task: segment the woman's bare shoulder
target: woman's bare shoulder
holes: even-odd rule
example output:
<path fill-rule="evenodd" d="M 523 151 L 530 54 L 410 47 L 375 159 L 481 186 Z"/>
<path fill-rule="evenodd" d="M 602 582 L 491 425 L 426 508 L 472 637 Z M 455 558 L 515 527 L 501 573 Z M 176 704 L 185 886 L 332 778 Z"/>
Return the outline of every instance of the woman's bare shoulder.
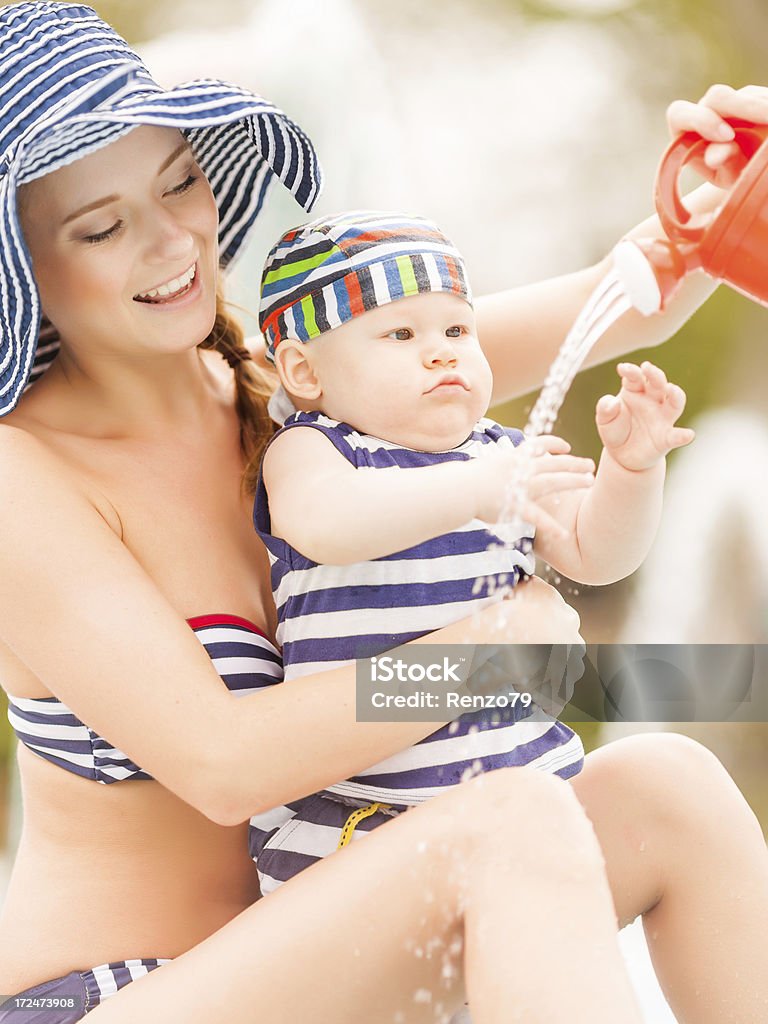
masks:
<path fill-rule="evenodd" d="M 93 508 L 117 535 L 121 536 L 122 529 L 119 516 L 113 506 L 82 473 L 22 420 L 0 421 L 0 472 L 5 494 L 12 497 L 23 508 L 27 501 L 44 495 L 51 499 L 67 494 L 71 496 L 75 495 Z"/>
<path fill-rule="evenodd" d="M 9 418 L 0 422 L 0 470 L 6 480 L 5 473 L 21 473 L 34 472 L 36 466 L 45 464 L 48 469 L 55 457 L 47 445 L 32 430 Z"/>

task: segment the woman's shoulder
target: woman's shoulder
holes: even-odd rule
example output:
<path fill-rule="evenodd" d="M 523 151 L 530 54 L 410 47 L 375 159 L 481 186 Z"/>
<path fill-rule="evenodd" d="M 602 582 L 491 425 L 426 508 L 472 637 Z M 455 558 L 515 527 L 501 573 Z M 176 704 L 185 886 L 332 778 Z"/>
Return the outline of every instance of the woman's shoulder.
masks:
<path fill-rule="evenodd" d="M 17 508 L 23 509 L 33 502 L 55 503 L 57 499 L 67 496 L 74 497 L 95 509 L 119 537 L 122 531 L 119 517 L 111 504 L 76 467 L 21 418 L 6 418 L 0 421 L 0 477 L 5 495 L 12 498 Z"/>
<path fill-rule="evenodd" d="M 33 468 L 36 464 L 51 462 L 52 454 L 43 441 L 21 421 L 14 419 L 14 413 L 0 421 L 0 468 L 6 480 L 5 473 L 24 472 Z"/>

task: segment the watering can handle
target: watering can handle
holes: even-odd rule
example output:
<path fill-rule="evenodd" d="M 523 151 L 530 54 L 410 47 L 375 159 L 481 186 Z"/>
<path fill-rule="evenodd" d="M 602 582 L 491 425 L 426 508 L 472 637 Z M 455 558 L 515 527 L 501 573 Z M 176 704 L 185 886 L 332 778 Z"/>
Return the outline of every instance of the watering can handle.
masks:
<path fill-rule="evenodd" d="M 702 155 L 710 142 L 694 132 L 686 132 L 674 140 L 663 155 L 657 173 L 654 192 L 656 209 L 667 236 L 672 241 L 700 242 L 707 230 L 712 218 L 711 214 L 694 215 L 683 205 L 678 188 L 678 178 L 683 167 L 695 157 Z M 734 140 L 746 158 L 750 159 L 765 140 L 765 129 L 743 120 L 732 118 L 726 120 L 735 130 Z"/>

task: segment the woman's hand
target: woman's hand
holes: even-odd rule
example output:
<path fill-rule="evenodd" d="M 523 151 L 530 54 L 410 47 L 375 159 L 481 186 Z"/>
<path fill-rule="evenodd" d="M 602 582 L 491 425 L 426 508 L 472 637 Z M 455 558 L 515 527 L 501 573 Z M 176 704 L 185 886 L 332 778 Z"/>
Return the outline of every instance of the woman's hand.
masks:
<path fill-rule="evenodd" d="M 556 589 L 538 577 L 533 576 L 515 586 L 509 593 L 506 600 L 492 604 L 480 611 L 475 617 L 476 627 L 471 638 L 472 642 L 490 644 L 584 644 L 580 631 L 580 619 L 578 613 L 568 605 Z"/>
<path fill-rule="evenodd" d="M 538 577 L 531 577 L 512 590 L 508 599 L 483 610 L 477 617 L 482 619 L 472 663 L 473 680 L 472 684 L 474 691 L 489 693 L 506 691 L 511 685 L 517 692 L 530 694 L 532 700 L 548 714 L 556 718 L 572 697 L 575 685 L 584 673 L 585 644 L 579 632 L 580 624 L 578 613 L 566 603 L 558 591 Z"/>
<path fill-rule="evenodd" d="M 684 132 L 695 132 L 711 143 L 700 158 L 691 161 L 690 166 L 706 180 L 721 188 L 730 188 L 747 162 L 734 139 L 734 129 L 723 119 L 738 118 L 768 128 L 768 87 L 751 85 L 738 89 L 718 83 L 710 87 L 697 103 L 681 100 L 674 101 L 667 109 L 667 121 L 670 134 L 675 137 Z"/>

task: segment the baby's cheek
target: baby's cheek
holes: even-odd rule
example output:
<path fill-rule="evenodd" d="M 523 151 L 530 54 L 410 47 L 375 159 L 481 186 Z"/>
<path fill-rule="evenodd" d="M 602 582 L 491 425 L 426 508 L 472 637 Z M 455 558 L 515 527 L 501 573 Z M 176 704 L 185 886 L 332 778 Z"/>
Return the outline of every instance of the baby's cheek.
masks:
<path fill-rule="evenodd" d="M 493 387 L 493 376 L 490 366 L 482 355 L 477 371 L 478 383 L 477 391 L 483 396 L 483 402 L 486 409 L 489 406 Z"/>

